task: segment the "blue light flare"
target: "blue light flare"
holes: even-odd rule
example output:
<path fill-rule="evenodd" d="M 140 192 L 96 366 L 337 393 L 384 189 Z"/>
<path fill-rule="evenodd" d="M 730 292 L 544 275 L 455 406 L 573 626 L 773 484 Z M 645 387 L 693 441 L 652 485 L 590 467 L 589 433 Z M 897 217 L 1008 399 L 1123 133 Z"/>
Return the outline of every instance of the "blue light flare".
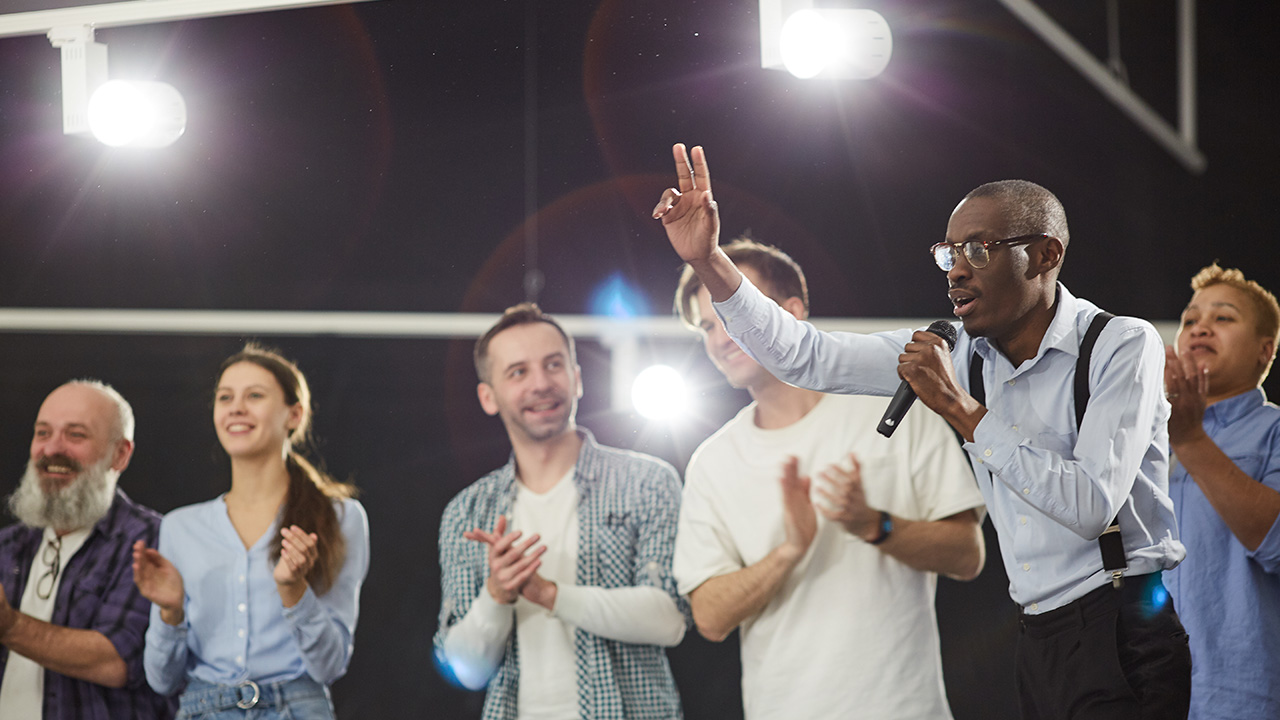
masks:
<path fill-rule="evenodd" d="M 591 294 L 589 302 L 590 312 L 593 314 L 626 319 L 648 314 L 649 308 L 644 296 L 629 284 L 620 272 L 613 272 Z"/>

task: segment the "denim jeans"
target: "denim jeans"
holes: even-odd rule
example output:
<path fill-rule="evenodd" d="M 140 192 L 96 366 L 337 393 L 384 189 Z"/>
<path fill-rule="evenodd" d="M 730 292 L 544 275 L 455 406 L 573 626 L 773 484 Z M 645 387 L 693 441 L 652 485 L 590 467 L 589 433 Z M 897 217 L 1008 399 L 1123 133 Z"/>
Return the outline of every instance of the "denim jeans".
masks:
<path fill-rule="evenodd" d="M 176 720 L 334 720 L 334 712 L 327 687 L 304 675 L 293 680 L 271 683 L 247 683 L 237 686 L 217 685 L 192 678 L 180 698 L 180 707 Z"/>

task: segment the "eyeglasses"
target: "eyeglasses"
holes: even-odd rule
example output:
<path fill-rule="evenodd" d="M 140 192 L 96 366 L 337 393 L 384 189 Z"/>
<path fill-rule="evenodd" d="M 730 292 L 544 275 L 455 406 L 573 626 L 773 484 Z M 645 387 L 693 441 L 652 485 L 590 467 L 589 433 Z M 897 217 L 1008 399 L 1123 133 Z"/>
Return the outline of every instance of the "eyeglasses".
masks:
<path fill-rule="evenodd" d="M 955 267 L 958 257 L 958 249 L 962 249 L 967 260 L 974 269 L 986 268 L 990 260 L 989 248 L 999 246 L 1011 246 L 1025 244 L 1052 237 L 1044 232 L 991 241 L 971 240 L 955 243 L 941 242 L 931 246 L 930 252 L 939 268 L 947 272 Z"/>
<path fill-rule="evenodd" d="M 41 557 L 42 562 L 48 567 L 38 580 L 36 588 L 37 594 L 40 599 L 47 600 L 52 596 L 60 569 L 60 557 L 61 537 L 57 537 L 44 546 Z"/>

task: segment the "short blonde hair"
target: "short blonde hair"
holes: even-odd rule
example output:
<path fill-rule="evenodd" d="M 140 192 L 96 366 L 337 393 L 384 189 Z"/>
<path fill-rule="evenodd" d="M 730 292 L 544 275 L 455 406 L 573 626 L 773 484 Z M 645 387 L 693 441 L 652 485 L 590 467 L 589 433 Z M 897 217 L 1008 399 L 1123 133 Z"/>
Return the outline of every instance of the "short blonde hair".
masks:
<path fill-rule="evenodd" d="M 1203 268 L 1194 275 L 1190 284 L 1194 291 L 1221 284 L 1237 289 L 1249 297 L 1256 311 L 1255 330 L 1259 336 L 1271 338 L 1273 342 L 1272 362 L 1275 356 L 1275 345 L 1280 343 L 1280 306 L 1274 294 L 1264 288 L 1255 281 L 1246 279 L 1241 270 L 1221 268 L 1216 261 L 1210 265 Z M 1263 380 L 1268 376 L 1271 365 L 1270 360 L 1262 373 Z"/>

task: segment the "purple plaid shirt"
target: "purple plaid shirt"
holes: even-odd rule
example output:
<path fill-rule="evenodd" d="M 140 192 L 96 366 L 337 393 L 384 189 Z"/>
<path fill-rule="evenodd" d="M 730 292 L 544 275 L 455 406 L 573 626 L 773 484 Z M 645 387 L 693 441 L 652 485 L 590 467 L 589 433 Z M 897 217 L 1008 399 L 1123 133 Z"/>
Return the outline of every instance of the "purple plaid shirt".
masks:
<path fill-rule="evenodd" d="M 146 683 L 142 665 L 144 639 L 151 604 L 135 588 L 131 566 L 131 545 L 140 539 L 155 547 L 161 515 L 130 500 L 120 489 L 106 515 L 95 526 L 81 548 L 67 564 L 60 583 L 51 621 L 54 625 L 99 631 L 113 644 L 128 667 L 126 688 L 113 689 L 46 670 L 43 711 L 44 720 L 148 720 L 174 717 L 172 702 L 154 693 Z M 0 580 L 11 603 L 16 604 L 22 595 L 43 536 L 43 531 L 14 524 L 0 531 Z M 8 650 L 0 647 L 0 679 L 8 658 Z"/>

